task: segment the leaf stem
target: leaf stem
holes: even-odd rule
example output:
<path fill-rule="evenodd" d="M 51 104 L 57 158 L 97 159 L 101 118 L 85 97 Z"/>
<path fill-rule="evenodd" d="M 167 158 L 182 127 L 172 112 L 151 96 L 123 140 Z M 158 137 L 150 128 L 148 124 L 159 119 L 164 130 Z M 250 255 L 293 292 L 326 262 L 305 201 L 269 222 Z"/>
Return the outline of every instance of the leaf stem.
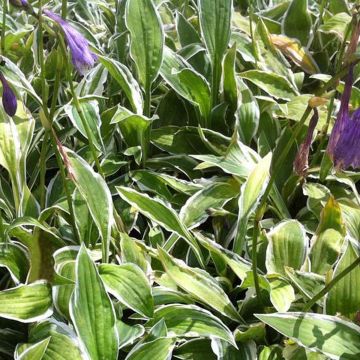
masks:
<path fill-rule="evenodd" d="M 62 0 L 61 13 L 61 17 L 64 19 L 66 19 L 67 15 L 67 0 Z"/>
<path fill-rule="evenodd" d="M 6 25 L 6 17 L 8 10 L 8 0 L 3 0 L 3 16 L 2 21 L 1 40 L 1 55 L 5 55 L 5 43 Z"/>
<path fill-rule="evenodd" d="M 151 82 L 147 81 L 147 83 L 145 86 L 145 94 L 144 111 L 144 115 L 148 117 L 152 116 L 151 115 Z"/>
<path fill-rule="evenodd" d="M 309 301 L 304 305 L 303 311 L 305 312 L 309 311 L 314 304 L 324 296 L 344 277 L 358 266 L 360 265 L 360 257 L 358 257 L 355 261 L 346 268 L 336 276 L 320 291 Z"/>

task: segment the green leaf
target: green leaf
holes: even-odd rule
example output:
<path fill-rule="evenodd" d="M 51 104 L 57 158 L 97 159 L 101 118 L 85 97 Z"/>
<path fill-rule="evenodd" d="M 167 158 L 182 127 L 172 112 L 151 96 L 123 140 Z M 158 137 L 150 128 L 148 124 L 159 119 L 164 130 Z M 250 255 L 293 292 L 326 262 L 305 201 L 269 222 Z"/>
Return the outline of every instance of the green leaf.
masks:
<path fill-rule="evenodd" d="M 238 176 L 245 179 L 249 176 L 259 158 L 258 154 L 252 150 L 252 149 L 241 143 L 238 139 L 234 139 L 229 146 L 225 155 L 224 156 L 206 155 L 192 155 L 193 159 L 194 158 L 204 162 L 196 167 L 199 169 L 205 169 L 209 167 L 219 167 L 226 173 Z"/>
<path fill-rule="evenodd" d="M 17 348 L 15 354 L 15 360 L 40 360 L 44 359 L 44 356 L 51 338 L 49 337 L 47 338 L 34 344 L 30 344 L 26 347 L 22 346 L 22 349 Z"/>
<path fill-rule="evenodd" d="M 219 89 L 221 77 L 222 63 L 225 51 L 226 51 L 230 40 L 231 30 L 231 18 L 233 9 L 232 0 L 199 0 L 199 18 L 201 31 L 205 42 L 206 47 L 210 55 L 212 66 L 212 92 L 214 105 L 216 105 Z"/>
<path fill-rule="evenodd" d="M 83 358 L 80 348 L 74 333 L 68 326 L 53 319 L 39 323 L 32 327 L 29 336 L 29 340 L 30 344 L 24 344 L 19 347 L 17 352 L 30 345 L 35 342 L 39 344 L 43 341 L 49 340 L 46 348 L 43 354 L 39 359 L 46 360 L 65 360 L 69 359 L 78 360 L 82 360 Z M 21 359 L 28 352 L 24 351 L 21 355 Z M 32 360 L 32 357 L 26 357 L 27 359 Z"/>
<path fill-rule="evenodd" d="M 360 267 L 357 267 L 348 274 L 337 282 L 335 286 L 328 292 L 326 299 L 326 313 L 330 315 L 340 314 L 349 318 L 353 319 L 359 310 L 360 296 Z M 343 271 L 357 259 L 359 255 L 351 241 L 348 241 L 346 249 L 344 253 L 341 257 L 334 270 L 333 277 L 335 277 Z"/>
<path fill-rule="evenodd" d="M 344 38 L 347 25 L 351 22 L 351 16 L 346 13 L 342 12 L 336 14 L 328 19 L 319 27 L 319 31 L 322 32 L 337 35 L 342 41 Z"/>
<path fill-rule="evenodd" d="M 248 178 L 241 188 L 241 194 L 239 200 L 239 209 L 236 236 L 234 242 L 233 251 L 236 253 L 240 253 L 243 249 L 245 242 L 245 238 L 247 230 L 247 226 L 250 215 L 254 210 L 262 195 L 266 187 L 269 180 L 269 172 L 271 163 L 272 155 L 270 152 L 257 164 L 250 174 Z"/>
<path fill-rule="evenodd" d="M 160 71 L 163 78 L 178 94 L 193 104 L 199 107 L 200 113 L 204 119 L 207 119 L 211 111 L 210 96 L 210 91 L 209 86 L 205 78 L 195 71 L 192 68 L 187 62 L 169 48 L 165 46 L 164 51 L 164 60 Z"/>
<path fill-rule="evenodd" d="M 57 310 L 70 321 L 69 305 L 70 301 L 75 285 L 73 284 L 62 284 L 64 285 L 55 286 L 53 289 L 54 304 Z M 59 275 L 74 282 L 75 284 L 75 261 L 70 260 L 62 263 L 56 266 L 56 270 Z"/>
<path fill-rule="evenodd" d="M 203 262 L 199 246 L 191 234 L 181 222 L 176 212 L 170 207 L 165 205 L 159 200 L 150 198 L 148 195 L 140 193 L 133 189 L 124 187 L 116 187 L 117 191 L 123 199 L 145 216 L 156 222 L 167 230 L 175 233 L 186 240 L 194 251 L 201 265 Z"/>
<path fill-rule="evenodd" d="M 244 280 L 246 277 L 248 272 L 251 271 L 251 263 L 241 257 L 237 254 L 234 253 L 229 250 L 224 248 L 220 245 L 199 233 L 194 233 L 201 244 L 201 245 L 207 249 L 210 253 L 219 257 L 226 263 L 239 278 L 239 279 Z"/>
<path fill-rule="evenodd" d="M 174 332 L 177 336 L 184 337 L 207 337 L 209 338 L 216 337 L 224 340 L 236 347 L 236 344 L 233 335 L 227 327 L 223 324 L 221 320 L 216 317 L 208 311 L 194 305 L 185 305 L 171 304 L 159 308 L 154 312 L 154 317 L 151 321 L 152 325 L 163 319 L 165 322 L 168 331 Z"/>
<path fill-rule="evenodd" d="M 145 332 L 145 328 L 141 325 L 137 324 L 132 326 L 128 325 L 121 321 L 117 321 L 117 325 L 119 336 L 120 341 L 119 346 L 119 348 L 122 348 L 132 344 L 136 341 L 135 340 L 142 336 Z"/>
<path fill-rule="evenodd" d="M 322 275 L 331 269 L 338 257 L 344 240 L 345 231 L 342 218 L 340 206 L 333 197 L 330 197 L 321 213 L 321 217 L 319 225 L 311 241 L 312 245 L 310 251 L 309 257 L 311 262 L 311 271 Z"/>
<path fill-rule="evenodd" d="M 285 266 L 291 267 L 296 270 L 300 269 L 305 260 L 306 252 L 308 241 L 304 227 L 296 220 L 285 220 L 279 224 L 268 233 L 267 236 L 269 243 L 267 248 L 266 265 L 268 272 L 273 273 L 285 274 Z"/>
<path fill-rule="evenodd" d="M 133 349 L 128 355 L 125 360 L 165 360 L 170 359 L 174 346 L 174 339 L 164 337 L 160 337 L 155 340 L 150 342 L 144 343 Z"/>
<path fill-rule="evenodd" d="M 78 254 L 76 261 L 76 285 L 70 303 L 70 312 L 71 318 L 83 348 L 91 359 L 102 359 L 117 360 L 119 342 L 114 308 L 99 274 L 84 245 L 82 245 Z"/>
<path fill-rule="evenodd" d="M 301 345 L 313 351 L 318 351 L 333 359 L 357 359 L 360 352 L 360 327 L 350 322 L 342 320 L 337 317 L 318 314 L 306 313 L 293 313 L 256 314 L 255 316 L 284 335 L 296 341 Z"/>
<path fill-rule="evenodd" d="M 175 349 L 174 354 L 177 358 L 181 359 L 198 360 L 216 360 L 217 358 L 213 352 L 211 348 L 213 341 L 203 338 L 205 339 L 191 339 L 181 344 Z M 227 342 L 223 342 L 227 344 Z"/>
<path fill-rule="evenodd" d="M 149 261 L 148 256 L 146 252 L 142 247 L 137 244 L 136 239 L 129 237 L 127 234 L 121 233 L 121 240 L 120 245 L 122 262 L 126 263 L 126 262 L 135 264 L 141 268 L 146 275 L 149 269 Z"/>
<path fill-rule="evenodd" d="M 19 101 L 17 111 L 14 117 L 9 117 L 5 112 L 2 106 L 0 108 L 0 165 L 4 167 L 9 173 L 11 182 L 15 208 L 18 216 L 26 215 L 26 205 L 24 202 L 25 195 L 29 195 L 30 199 L 32 196 L 26 184 L 26 159 L 33 135 L 35 121 L 28 110 Z"/>
<path fill-rule="evenodd" d="M 274 306 L 276 310 L 280 312 L 284 312 L 288 310 L 295 299 L 295 293 L 293 288 L 288 282 L 284 280 L 279 277 L 275 277 L 269 276 L 268 279 L 270 287 L 270 301 Z"/>
<path fill-rule="evenodd" d="M 317 274 L 299 271 L 295 271 L 294 269 L 290 268 L 285 268 L 286 274 L 288 277 L 294 284 L 306 297 L 310 299 L 314 296 L 320 291 L 322 290 L 325 285 L 325 281 L 324 277 Z"/>
<path fill-rule="evenodd" d="M 99 61 L 106 67 L 110 74 L 117 82 L 123 90 L 131 105 L 133 110 L 137 114 L 142 114 L 143 110 L 143 100 L 140 87 L 130 71 L 126 66 L 115 60 L 104 56 L 99 56 Z"/>
<path fill-rule="evenodd" d="M 38 282 L 28 285 L 20 285 L 17 287 L 6 290 L 0 292 L 0 317 L 16 320 L 25 323 L 38 321 L 49 317 L 52 313 L 52 308 L 51 287 L 44 282 Z"/>
<path fill-rule="evenodd" d="M 250 81 L 264 91 L 275 98 L 275 99 L 290 100 L 296 95 L 298 95 L 297 91 L 284 76 L 272 72 L 257 70 L 250 70 L 240 73 L 240 77 Z"/>
<path fill-rule="evenodd" d="M 148 155 L 148 151 L 150 140 L 150 131 L 151 125 L 153 120 L 141 115 L 137 115 L 133 114 L 126 115 L 122 114 L 118 118 L 115 113 L 112 123 L 117 123 L 126 144 L 130 147 L 140 146 L 142 150 L 142 157 L 146 160 Z"/>
<path fill-rule="evenodd" d="M 260 110 L 257 102 L 252 93 L 246 84 L 239 78 L 237 78 L 237 82 L 238 92 L 241 99 L 240 104 L 237 110 L 235 115 L 237 120 L 237 126 L 241 140 L 246 144 L 250 144 L 250 143 L 258 128 L 259 121 L 260 117 Z"/>
<path fill-rule="evenodd" d="M 163 29 L 160 17 L 152 1 L 153 0 L 128 0 L 127 2 L 125 15 L 126 25 L 130 32 L 131 42 L 130 52 L 136 66 L 139 79 L 145 89 L 150 89 L 150 86 L 157 76 L 162 62 L 163 53 L 164 35 Z"/>
<path fill-rule="evenodd" d="M 217 281 L 213 278 L 205 271 L 187 266 L 184 262 L 176 259 L 172 257 L 159 247 L 159 258 L 166 272 L 177 285 L 196 299 L 231 319 L 237 321 L 242 321 L 240 316 L 228 297 Z"/>
<path fill-rule="evenodd" d="M 292 1 L 285 15 L 283 22 L 283 32 L 291 38 L 299 39 L 303 46 L 307 46 L 310 35 L 312 24 L 311 16 L 308 10 L 308 0 L 292 0 Z"/>
<path fill-rule="evenodd" d="M 141 315 L 149 318 L 153 316 L 154 304 L 151 292 L 149 281 L 141 269 L 135 264 L 128 263 L 128 264 L 117 265 L 111 264 L 101 264 L 99 267 L 99 272 L 104 283 L 109 292 L 123 304 Z"/>
<path fill-rule="evenodd" d="M 102 238 L 102 249 L 103 261 L 107 261 L 109 249 L 111 224 L 113 223 L 113 206 L 111 194 L 105 181 L 100 175 L 95 172 L 87 162 L 74 152 L 66 148 L 66 152 L 70 167 L 70 172 L 74 179 L 75 185 L 87 203 L 90 212 Z"/>
<path fill-rule="evenodd" d="M 221 208 L 231 199 L 238 195 L 240 190 L 236 184 L 219 182 L 215 182 L 196 193 L 188 199 L 182 208 L 179 215 L 182 222 L 186 227 L 196 227 L 206 220 L 208 217 L 207 209 L 212 208 Z"/>
<path fill-rule="evenodd" d="M 93 101 L 84 101 L 80 102 L 80 108 L 83 116 L 86 121 L 91 132 L 91 139 L 98 151 L 104 152 L 104 146 L 100 130 L 101 122 L 99 110 L 99 106 L 97 101 L 91 100 Z M 70 103 L 64 106 L 64 110 L 66 114 L 73 124 L 77 129 L 85 138 L 89 140 L 88 135 L 85 128 L 82 120 L 76 106 Z"/>
<path fill-rule="evenodd" d="M 15 283 L 25 282 L 29 269 L 29 262 L 28 255 L 23 247 L 15 242 L 9 243 L 0 243 L 0 267 L 5 267 L 9 272 L 12 278 Z"/>
<path fill-rule="evenodd" d="M 232 47 L 228 50 L 225 56 L 223 64 L 223 72 L 224 76 L 223 83 L 224 98 L 229 105 L 232 112 L 235 112 L 238 106 L 238 96 L 236 74 L 236 43 L 234 43 Z"/>

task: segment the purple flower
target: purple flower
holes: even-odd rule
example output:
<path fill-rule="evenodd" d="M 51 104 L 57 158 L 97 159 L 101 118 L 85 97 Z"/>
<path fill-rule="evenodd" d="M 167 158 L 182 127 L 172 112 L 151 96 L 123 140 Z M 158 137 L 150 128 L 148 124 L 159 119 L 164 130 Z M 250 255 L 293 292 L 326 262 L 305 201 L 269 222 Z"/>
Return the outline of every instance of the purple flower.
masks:
<path fill-rule="evenodd" d="M 15 94 L 9 85 L 3 74 L 0 71 L 0 82 L 2 83 L 3 91 L 2 98 L 2 102 L 5 112 L 10 116 L 14 116 L 16 112 L 17 108 L 17 100 Z"/>
<path fill-rule="evenodd" d="M 93 67 L 97 58 L 95 54 L 90 51 L 88 42 L 82 34 L 81 34 L 75 29 L 67 22 L 59 16 L 52 12 L 48 10 L 44 10 L 45 15 L 46 15 L 60 25 L 64 33 L 67 44 L 70 49 L 72 58 L 72 62 L 75 67 L 78 71 L 82 75 L 89 69 Z"/>
<path fill-rule="evenodd" d="M 20 7 L 26 7 L 24 8 L 28 7 L 29 4 L 28 4 L 27 0 L 10 0 L 10 2 L 13 6 Z"/>
<path fill-rule="evenodd" d="M 358 109 L 351 114 L 349 112 L 349 104 L 353 79 L 353 66 L 350 66 L 348 75 L 345 81 L 344 91 L 341 98 L 341 103 L 337 118 L 330 137 L 327 149 L 327 151 L 334 164 L 337 169 L 346 169 L 350 167 L 354 168 L 360 168 L 360 109 Z"/>
<path fill-rule="evenodd" d="M 314 113 L 310 121 L 306 137 L 304 141 L 300 146 L 294 162 L 294 170 L 297 175 L 301 176 L 305 176 L 308 168 L 308 160 L 310 148 L 313 136 L 314 131 L 318 121 L 319 116 L 318 111 L 315 107 L 314 109 Z"/>

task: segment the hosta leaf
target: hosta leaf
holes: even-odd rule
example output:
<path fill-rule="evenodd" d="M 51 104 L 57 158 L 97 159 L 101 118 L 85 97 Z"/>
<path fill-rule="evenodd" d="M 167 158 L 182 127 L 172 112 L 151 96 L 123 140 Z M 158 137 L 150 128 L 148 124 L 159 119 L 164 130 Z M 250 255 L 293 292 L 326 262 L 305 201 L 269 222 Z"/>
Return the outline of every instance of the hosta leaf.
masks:
<path fill-rule="evenodd" d="M 118 351 L 119 342 L 114 308 L 102 282 L 95 265 L 91 259 L 86 248 L 82 244 L 76 262 L 76 285 L 70 303 L 70 315 L 83 349 L 91 359 L 103 359 L 116 360 Z"/>
<path fill-rule="evenodd" d="M 29 260 L 26 251 L 23 247 L 16 243 L 0 243 L 0 267 L 5 267 L 10 273 L 12 278 L 15 283 L 25 282 L 29 269 Z"/>
<path fill-rule="evenodd" d="M 331 33 L 336 35 L 341 39 L 343 39 L 345 34 L 346 26 L 349 24 L 351 20 L 351 16 L 344 12 L 339 12 L 341 13 L 336 14 L 328 19 L 319 27 L 319 31 L 326 33 Z"/>
<path fill-rule="evenodd" d="M 138 114 L 142 114 L 143 110 L 143 100 L 140 87 L 130 71 L 126 66 L 115 60 L 108 57 L 103 56 L 99 56 L 99 61 L 106 67 L 110 74 L 117 82 L 120 86 L 124 92 L 130 103 L 134 112 Z"/>
<path fill-rule="evenodd" d="M 150 323 L 155 323 L 163 319 L 169 332 L 173 332 L 177 335 L 183 337 L 218 337 L 228 342 L 234 346 L 236 346 L 235 341 L 231 332 L 222 322 L 222 321 L 213 315 L 208 311 L 194 305 L 167 305 L 157 309 L 154 314 L 154 318 Z"/>
<path fill-rule="evenodd" d="M 194 158 L 204 162 L 196 167 L 200 169 L 211 167 L 219 167 L 226 173 L 238 176 L 242 178 L 246 179 L 255 165 L 259 158 L 259 156 L 250 148 L 243 144 L 235 138 L 229 146 L 225 155 L 224 156 L 206 155 L 192 155 L 193 159 Z"/>
<path fill-rule="evenodd" d="M 88 125 L 90 132 L 91 139 L 98 151 L 104 152 L 104 145 L 102 139 L 100 130 L 101 122 L 99 110 L 99 106 L 97 101 L 81 101 L 80 104 L 80 108 L 84 119 Z M 74 104 L 67 104 L 64 108 L 66 114 L 73 124 L 84 137 L 88 139 L 88 135 L 84 126 L 83 122 L 77 109 Z"/>
<path fill-rule="evenodd" d="M 224 76 L 223 83 L 224 98 L 229 104 L 230 108 L 233 112 L 237 109 L 238 105 L 238 95 L 236 77 L 236 65 L 235 67 L 236 59 L 236 43 L 234 43 L 232 47 L 228 50 L 225 56 L 223 64 L 223 72 Z"/>
<path fill-rule="evenodd" d="M 206 46 L 213 60 L 221 60 L 228 46 L 231 32 L 230 27 L 232 10 L 232 0 L 227 0 L 223 1 L 219 0 L 200 0 L 199 4 L 200 16 L 200 25 Z"/>
<path fill-rule="evenodd" d="M 258 70 L 249 70 L 241 73 L 240 75 L 242 78 L 248 80 L 270 95 L 277 99 L 290 100 L 297 94 L 297 92 L 286 78 L 283 76 L 275 73 Z"/>
<path fill-rule="evenodd" d="M 214 338 L 211 343 L 211 347 L 217 356 L 217 360 L 249 360 L 258 359 L 257 355 L 256 346 L 255 342 L 251 341 L 242 343 L 239 345 L 239 349 L 237 349 L 228 343 L 222 340 Z M 265 360 L 276 360 L 274 357 L 270 357 Z"/>
<path fill-rule="evenodd" d="M 17 111 L 14 117 L 9 117 L 5 112 L 2 106 L 0 108 L 0 165 L 4 167 L 9 173 L 11 182 L 15 208 L 19 216 L 25 215 L 26 211 L 26 207 L 22 202 L 26 199 L 22 199 L 27 195 L 31 198 L 31 194 L 26 184 L 26 158 L 32 138 L 34 129 L 35 121 L 28 110 L 24 106 L 22 103 L 18 103 Z"/>
<path fill-rule="evenodd" d="M 28 285 L 20 285 L 17 287 L 6 290 L 0 292 L 0 317 L 11 319 L 26 323 L 33 322 L 49 317 L 52 313 L 52 308 L 51 287 L 44 282 L 38 282 Z"/>
<path fill-rule="evenodd" d="M 291 267 L 296 270 L 300 269 L 305 259 L 308 240 L 304 228 L 301 223 L 295 220 L 288 220 L 282 222 L 269 232 L 267 236 L 269 243 L 267 248 L 266 263 L 266 267 L 268 271 L 274 273 L 285 274 L 285 266 Z"/>
<path fill-rule="evenodd" d="M 306 296 L 310 299 L 316 294 L 323 289 L 325 285 L 325 281 L 324 277 L 317 274 L 299 271 L 295 271 L 294 269 L 289 268 L 285 268 L 286 274 L 298 289 Z"/>
<path fill-rule="evenodd" d="M 217 358 L 213 352 L 211 347 L 212 343 L 209 339 L 191 339 L 181 344 L 175 349 L 174 354 L 177 358 L 182 359 L 205 360 L 216 360 Z M 224 342 L 227 344 L 229 343 Z"/>
<path fill-rule="evenodd" d="M 150 141 L 150 128 L 153 120 L 141 115 L 137 115 L 133 114 L 122 118 L 121 120 L 116 118 L 115 116 L 112 122 L 118 124 L 119 128 L 124 139 L 127 145 L 130 147 L 140 146 L 142 150 L 142 156 L 145 160 L 147 157 L 148 149 Z"/>
<path fill-rule="evenodd" d="M 43 354 L 39 359 L 46 360 L 65 360 L 69 359 L 78 360 L 82 360 L 83 356 L 81 352 L 75 335 L 69 327 L 55 320 L 50 320 L 39 323 L 31 329 L 29 337 L 30 344 L 22 345 L 16 349 L 19 354 L 23 348 L 36 342 L 39 344 L 48 339 L 47 345 Z M 18 359 L 23 359 L 23 357 L 29 351 L 25 350 Z M 27 359 L 36 359 L 31 357 L 24 357 Z"/>
<path fill-rule="evenodd" d="M 99 235 L 98 230 L 95 224 L 86 201 L 78 190 L 76 189 L 73 193 L 72 199 L 75 222 L 81 242 L 84 242 L 86 246 L 90 246 L 90 244 L 95 244 L 97 239 Z"/>
<path fill-rule="evenodd" d="M 65 317 L 70 320 L 69 306 L 70 301 L 75 285 L 73 284 L 65 284 L 63 285 L 55 286 L 53 289 L 54 304 L 57 310 Z M 57 271 L 59 275 L 71 280 L 75 282 L 75 261 L 66 261 L 59 265 Z"/>
<path fill-rule="evenodd" d="M 145 333 L 145 328 L 141 325 L 137 324 L 132 326 L 128 325 L 121 321 L 117 321 L 117 325 L 119 336 L 120 341 L 119 346 L 119 348 L 125 347 L 132 344 L 140 337 Z"/>
<path fill-rule="evenodd" d="M 201 31 L 205 42 L 206 47 L 210 55 L 212 66 L 212 85 L 213 101 L 215 106 L 217 101 L 222 69 L 221 65 L 224 54 L 229 44 L 231 32 L 231 18 L 233 9 L 232 0 L 199 0 L 199 18 Z"/>
<path fill-rule="evenodd" d="M 285 312 L 290 308 L 291 304 L 295 299 L 295 293 L 293 287 L 286 281 L 280 278 L 274 277 L 275 278 L 269 277 L 270 293 L 270 299 L 276 310 L 280 312 Z"/>
<path fill-rule="evenodd" d="M 126 25 L 130 32 L 131 42 L 130 53 L 136 65 L 138 76 L 145 89 L 149 89 L 152 83 L 157 76 L 162 62 L 164 37 L 163 29 L 159 15 L 154 5 L 152 0 L 127 0 L 125 20 L 126 18 Z"/>
<path fill-rule="evenodd" d="M 283 32 L 291 38 L 299 39 L 303 46 L 306 46 L 310 35 L 311 27 L 312 23 L 311 16 L 308 10 L 308 0 L 292 0 L 292 1 L 285 15 L 283 22 Z"/>
<path fill-rule="evenodd" d="M 198 260 L 202 263 L 202 256 L 200 252 L 200 249 L 196 241 L 191 234 L 181 222 L 176 212 L 168 206 L 156 199 L 151 199 L 148 195 L 140 193 L 133 189 L 124 187 L 116 187 L 117 190 L 122 198 L 144 215 L 165 228 L 166 230 L 171 231 L 184 238 L 192 248 L 197 256 Z"/>
<path fill-rule="evenodd" d="M 241 140 L 246 144 L 250 143 L 257 130 L 260 116 L 260 112 L 258 104 L 252 93 L 246 84 L 239 78 L 237 78 L 237 86 L 239 95 L 241 99 L 240 104 L 237 110 L 235 115 L 237 120 L 237 126 Z"/>
<path fill-rule="evenodd" d="M 178 94 L 193 104 L 199 107 L 200 114 L 206 119 L 209 116 L 211 108 L 210 101 L 210 91 L 209 86 L 204 78 L 198 73 L 194 71 L 188 63 L 169 48 L 165 46 L 164 53 L 164 60 L 160 71 L 163 78 Z"/>
<path fill-rule="evenodd" d="M 179 215 L 182 222 L 186 227 L 196 227 L 207 219 L 208 215 L 206 211 L 210 208 L 221 208 L 232 198 L 236 197 L 238 194 L 240 189 L 235 184 L 219 182 L 215 182 L 201 190 L 188 199 L 182 208 Z"/>
<path fill-rule="evenodd" d="M 259 319 L 275 329 L 284 335 L 296 341 L 301 345 L 313 351 L 319 351 L 332 359 L 357 359 L 360 352 L 360 327 L 350 322 L 342 320 L 337 317 L 318 314 L 306 313 L 293 313 L 258 314 L 256 315 Z"/>
<path fill-rule="evenodd" d="M 164 337 L 160 337 L 153 341 L 141 344 L 132 351 L 128 355 L 125 360 L 154 360 L 152 359 L 161 360 L 166 360 L 170 358 L 174 347 L 174 339 Z"/>
<path fill-rule="evenodd" d="M 337 259 L 340 253 L 340 250 L 344 240 L 345 231 L 342 218 L 341 211 L 339 204 L 335 201 L 333 197 L 330 197 L 321 213 L 321 217 L 319 225 L 313 238 L 311 241 L 312 245 L 309 256 L 311 263 L 311 271 L 323 275 L 330 269 Z"/>
<path fill-rule="evenodd" d="M 47 338 L 34 344 L 30 344 L 27 346 L 22 346 L 22 348 L 17 348 L 16 352 L 15 353 L 15 360 L 41 360 L 43 359 L 49 343 L 51 338 L 49 337 Z"/>
<path fill-rule="evenodd" d="M 241 194 L 239 200 L 239 209 L 237 227 L 237 233 L 234 242 L 233 250 L 236 254 L 241 252 L 245 243 L 245 237 L 247 230 L 247 225 L 251 212 L 253 211 L 262 195 L 269 179 L 269 172 L 271 163 L 272 155 L 270 152 L 268 155 L 261 160 L 259 162 L 252 171 L 241 189 Z"/>
<path fill-rule="evenodd" d="M 71 169 L 72 176 L 74 177 L 74 181 L 77 188 L 87 203 L 90 212 L 102 238 L 103 260 L 106 261 L 108 257 L 110 238 L 110 231 L 113 220 L 113 206 L 111 194 L 106 183 L 102 177 L 93 170 L 89 164 L 74 152 L 67 149 L 66 152 Z"/>
<path fill-rule="evenodd" d="M 126 263 L 126 262 L 135 264 L 141 268 L 145 274 L 148 272 L 149 264 L 146 253 L 142 247 L 138 245 L 135 239 L 130 237 L 126 234 L 122 233 L 121 236 L 121 240 L 120 245 L 122 262 Z"/>
<path fill-rule="evenodd" d="M 178 286 L 198 300 L 233 320 L 237 321 L 241 321 L 241 318 L 237 311 L 224 291 L 220 286 L 217 281 L 213 278 L 205 271 L 187 266 L 183 261 L 177 260 L 170 256 L 163 250 L 159 247 L 159 258 L 163 266 L 165 271 Z"/>
<path fill-rule="evenodd" d="M 121 302 L 128 307 L 146 317 L 152 317 L 154 308 L 154 304 L 152 296 L 149 282 L 142 270 L 135 264 L 128 263 L 119 265 L 109 264 L 101 264 L 99 268 L 99 272 L 109 292 Z"/>
<path fill-rule="evenodd" d="M 201 244 L 203 246 L 212 254 L 214 254 L 222 259 L 232 270 L 239 278 L 239 279 L 243 280 L 247 277 L 247 272 L 251 271 L 251 263 L 239 256 L 239 255 L 232 252 L 213 241 L 207 238 L 199 233 L 195 233 L 197 238 Z"/>
<path fill-rule="evenodd" d="M 360 297 L 360 267 L 358 266 L 348 274 L 337 282 L 335 286 L 331 289 L 327 295 L 326 302 L 326 313 L 330 315 L 340 314 L 349 318 L 354 318 L 355 314 L 359 311 Z M 353 244 L 349 240 L 346 249 L 344 253 L 341 257 L 335 268 L 333 276 L 334 277 L 338 275 L 354 262 L 359 256 Z"/>

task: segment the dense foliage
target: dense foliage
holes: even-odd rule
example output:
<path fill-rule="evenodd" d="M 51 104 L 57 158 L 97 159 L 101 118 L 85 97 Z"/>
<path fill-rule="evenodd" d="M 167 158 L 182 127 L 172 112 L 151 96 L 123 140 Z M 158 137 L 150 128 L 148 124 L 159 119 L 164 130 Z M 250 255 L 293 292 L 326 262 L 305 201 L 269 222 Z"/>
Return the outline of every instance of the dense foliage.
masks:
<path fill-rule="evenodd" d="M 360 270 L 359 266 L 360 196 L 357 189 L 360 145 L 360 91 L 355 85 L 360 75 L 357 48 L 360 29 L 357 4 L 347 0 L 52 0 L 0 0 L 1 49 L 0 74 L 2 100 L 0 111 L 0 359 L 90 359 L 163 360 L 170 359 L 311 360 L 360 359 Z"/>

